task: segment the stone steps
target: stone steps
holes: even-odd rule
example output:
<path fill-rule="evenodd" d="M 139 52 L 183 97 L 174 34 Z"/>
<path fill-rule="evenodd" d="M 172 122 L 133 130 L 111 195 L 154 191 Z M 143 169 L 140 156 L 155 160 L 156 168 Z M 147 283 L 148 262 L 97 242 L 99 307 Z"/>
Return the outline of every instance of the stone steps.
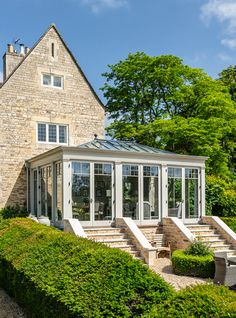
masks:
<path fill-rule="evenodd" d="M 233 249 L 233 245 L 228 242 L 222 236 L 216 229 L 209 225 L 205 224 L 198 224 L 196 225 L 188 225 L 187 228 L 195 235 L 197 239 L 201 241 L 205 244 L 215 252 L 226 252 L 229 256 L 229 254 L 232 255 L 236 252 L 234 248 Z"/>
<path fill-rule="evenodd" d="M 92 227 L 94 228 L 84 228 L 85 233 L 87 234 L 87 238 L 106 245 L 112 248 L 118 248 L 130 254 L 133 258 L 138 259 L 139 259 L 144 262 L 144 259 L 136 248 L 132 243 L 130 239 L 123 229 L 122 228 L 106 227 L 101 228 L 97 227 Z"/>

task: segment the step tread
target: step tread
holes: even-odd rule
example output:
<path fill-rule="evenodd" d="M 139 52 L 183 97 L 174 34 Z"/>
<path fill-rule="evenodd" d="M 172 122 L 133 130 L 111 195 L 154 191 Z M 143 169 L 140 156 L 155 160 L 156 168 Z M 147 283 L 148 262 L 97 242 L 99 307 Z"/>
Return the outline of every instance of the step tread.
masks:
<path fill-rule="evenodd" d="M 95 241 L 99 242 L 112 242 L 110 243 L 115 242 L 126 242 L 131 240 L 127 238 L 121 238 L 119 239 L 109 239 L 103 240 L 102 238 L 101 240 L 99 239 Z"/>
<path fill-rule="evenodd" d="M 126 234 L 124 233 L 95 233 L 97 234 L 93 233 L 91 234 L 87 234 L 88 237 L 93 237 L 102 236 L 106 237 L 107 236 L 123 236 Z"/>
<path fill-rule="evenodd" d="M 107 231 L 118 230 L 122 230 L 121 228 L 109 227 L 104 227 L 102 228 L 98 227 L 95 227 L 91 228 L 83 228 L 85 232 L 88 231 L 102 231 L 109 230 Z"/>

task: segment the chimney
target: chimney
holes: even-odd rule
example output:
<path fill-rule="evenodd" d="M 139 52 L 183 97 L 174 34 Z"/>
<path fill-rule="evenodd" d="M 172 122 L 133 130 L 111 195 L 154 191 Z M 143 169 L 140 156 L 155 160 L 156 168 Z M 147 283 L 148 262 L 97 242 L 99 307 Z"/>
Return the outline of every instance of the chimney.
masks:
<path fill-rule="evenodd" d="M 25 56 L 25 49 L 24 44 L 20 44 L 20 56 Z"/>
<path fill-rule="evenodd" d="M 25 54 L 22 55 L 21 53 L 20 56 L 12 44 L 8 44 L 7 47 L 7 52 L 4 54 L 3 59 L 3 81 L 5 81 L 8 77 L 18 65 L 23 58 Z M 23 46 L 23 51 L 24 49 L 24 44 Z"/>
<path fill-rule="evenodd" d="M 28 54 L 30 50 L 30 48 L 29 47 L 25 47 L 25 54 Z"/>
<path fill-rule="evenodd" d="M 12 44 L 8 44 L 7 47 L 8 48 L 7 52 L 10 53 L 14 53 L 14 48 Z"/>

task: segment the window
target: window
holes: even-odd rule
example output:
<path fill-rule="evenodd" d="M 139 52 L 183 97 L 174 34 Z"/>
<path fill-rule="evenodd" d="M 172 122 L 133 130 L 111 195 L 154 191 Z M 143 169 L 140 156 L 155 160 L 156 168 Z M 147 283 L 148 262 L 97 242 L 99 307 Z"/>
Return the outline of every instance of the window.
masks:
<path fill-rule="evenodd" d="M 52 43 L 51 46 L 51 52 L 53 59 L 54 57 L 54 43 Z"/>
<path fill-rule="evenodd" d="M 42 82 L 43 86 L 53 87 L 56 88 L 63 88 L 63 77 L 58 75 L 48 74 L 42 74 Z"/>
<path fill-rule="evenodd" d="M 64 144 L 68 144 L 68 126 L 66 125 L 55 124 L 45 123 L 38 123 L 37 126 L 37 140 L 38 142 L 51 143 Z"/>

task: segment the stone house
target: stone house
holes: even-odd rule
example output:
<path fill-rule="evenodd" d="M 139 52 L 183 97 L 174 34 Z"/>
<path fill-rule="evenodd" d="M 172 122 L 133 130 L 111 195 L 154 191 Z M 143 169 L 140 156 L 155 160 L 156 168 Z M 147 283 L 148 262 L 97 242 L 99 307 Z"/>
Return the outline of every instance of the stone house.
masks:
<path fill-rule="evenodd" d="M 8 45 L 7 51 L 3 57 L 3 82 L 0 88 L 0 208 L 4 206 L 17 203 L 26 204 L 26 194 L 27 190 L 25 160 L 51 149 L 60 144 L 69 146 L 81 144 L 92 139 L 95 133 L 102 138 L 104 134 L 104 107 L 78 64 L 54 25 L 51 25 L 30 50 L 22 45 L 19 54 L 12 45 Z"/>
<path fill-rule="evenodd" d="M 156 251 L 150 243 L 169 243 L 174 248 L 182 248 L 202 233 L 204 240 L 213 238 L 212 244 L 220 250 L 231 251 L 236 245 L 236 237 L 216 218 L 205 217 L 205 157 L 180 155 L 133 143 L 115 140 L 104 140 L 104 107 L 75 59 L 54 25 L 51 25 L 31 49 L 25 48 L 22 44 L 19 54 L 10 43 L 3 58 L 4 81 L 0 86 L 0 208 L 9 205 L 26 204 L 29 211 L 39 219 L 49 219 L 52 225 L 62 227 L 79 235 L 89 237 L 123 249 L 136 256 L 143 257 L 149 265 L 155 258 Z M 219 239 L 215 240 L 216 234 L 206 225 L 199 225 L 198 221 L 204 221 L 219 231 Z M 122 229 L 114 229 L 114 225 Z M 208 236 L 203 236 L 208 231 Z"/>

